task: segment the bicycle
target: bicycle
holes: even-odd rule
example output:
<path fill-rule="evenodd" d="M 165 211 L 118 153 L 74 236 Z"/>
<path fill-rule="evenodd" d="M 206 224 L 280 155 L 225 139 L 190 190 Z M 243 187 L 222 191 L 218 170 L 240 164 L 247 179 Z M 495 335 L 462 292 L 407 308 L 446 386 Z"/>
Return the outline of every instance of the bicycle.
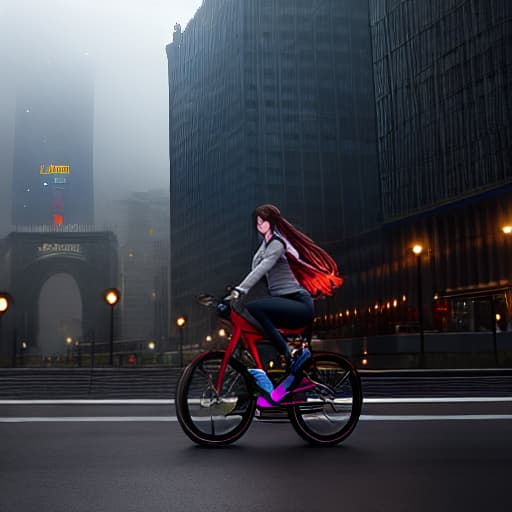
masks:
<path fill-rule="evenodd" d="M 177 383 L 175 406 L 178 420 L 185 434 L 197 444 L 207 446 L 221 446 L 230 444 L 241 438 L 249 428 L 257 411 L 274 410 L 278 409 L 286 411 L 292 426 L 301 437 L 311 444 L 329 446 L 342 442 L 353 432 L 361 412 L 363 396 L 359 374 L 349 360 L 339 354 L 328 352 L 314 352 L 311 348 L 311 340 L 306 335 L 311 326 L 293 330 L 279 329 L 287 339 L 291 337 L 303 347 L 308 347 L 313 355 L 296 374 L 287 374 L 276 382 L 275 400 L 262 394 L 248 370 L 248 365 L 264 369 L 258 346 L 264 339 L 264 334 L 225 301 L 216 299 L 210 295 L 200 295 L 197 301 L 206 306 L 214 306 L 218 315 L 226 320 L 230 320 L 233 330 L 232 335 L 225 350 L 206 351 L 196 356 L 184 369 Z"/>

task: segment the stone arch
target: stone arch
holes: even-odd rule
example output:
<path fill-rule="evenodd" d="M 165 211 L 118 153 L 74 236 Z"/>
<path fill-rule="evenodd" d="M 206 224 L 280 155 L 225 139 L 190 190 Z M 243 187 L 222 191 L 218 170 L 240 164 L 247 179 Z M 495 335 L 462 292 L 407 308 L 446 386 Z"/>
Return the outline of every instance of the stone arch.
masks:
<path fill-rule="evenodd" d="M 73 275 L 62 273 L 54 273 L 42 284 L 37 301 L 38 332 L 37 337 L 37 344 L 43 353 L 50 354 L 65 354 L 70 347 L 64 342 L 68 337 L 75 341 L 84 339 L 83 322 L 83 304 L 81 291 L 76 280 Z"/>
<path fill-rule="evenodd" d="M 16 293 L 16 311 L 24 316 L 16 322 L 19 334 L 34 345 L 39 328 L 39 314 L 38 305 L 41 290 L 45 282 L 55 274 L 67 274 L 73 277 L 79 288 L 82 301 L 82 330 L 84 334 L 92 330 L 100 330 L 95 335 L 105 338 L 106 331 L 102 326 L 101 317 L 107 317 L 107 311 L 101 295 L 105 287 L 100 275 L 86 262 L 77 258 L 67 256 L 53 256 L 37 260 L 28 266 L 18 277 L 16 285 L 16 290 L 24 290 L 23 294 Z"/>
<path fill-rule="evenodd" d="M 91 232 L 89 233 L 11 233 L 8 238 L 8 258 L 10 270 L 9 290 L 15 301 L 8 320 L 11 331 L 15 331 L 15 335 L 28 341 L 30 349 L 38 349 L 35 342 L 39 328 L 38 303 L 42 287 L 54 274 L 67 274 L 74 279 L 79 289 L 82 302 L 82 335 L 87 338 L 93 336 L 96 341 L 107 341 L 109 334 L 109 308 L 103 300 L 103 292 L 108 288 L 117 286 L 117 240 L 112 232 Z"/>

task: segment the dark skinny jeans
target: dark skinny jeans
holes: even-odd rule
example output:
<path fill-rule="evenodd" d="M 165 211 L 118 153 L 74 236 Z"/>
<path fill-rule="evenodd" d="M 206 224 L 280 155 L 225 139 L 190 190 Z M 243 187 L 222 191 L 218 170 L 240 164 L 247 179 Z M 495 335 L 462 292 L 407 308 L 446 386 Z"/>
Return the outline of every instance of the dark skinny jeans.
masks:
<path fill-rule="evenodd" d="M 313 301 L 309 293 L 304 290 L 281 296 L 273 296 L 256 300 L 245 305 L 250 314 L 260 323 L 270 340 L 279 352 L 284 355 L 288 364 L 290 361 L 290 353 L 288 344 L 277 328 L 290 329 L 297 329 L 308 326 L 313 320 L 315 314 Z"/>

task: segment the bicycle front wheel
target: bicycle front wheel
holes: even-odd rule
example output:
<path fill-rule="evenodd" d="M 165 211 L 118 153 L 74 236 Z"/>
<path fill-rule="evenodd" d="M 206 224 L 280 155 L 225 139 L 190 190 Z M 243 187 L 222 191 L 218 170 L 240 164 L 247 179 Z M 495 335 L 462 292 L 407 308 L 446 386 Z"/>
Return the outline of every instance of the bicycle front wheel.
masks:
<path fill-rule="evenodd" d="M 292 425 L 298 434 L 304 439 L 313 444 L 320 445 L 334 445 L 346 439 L 353 431 L 358 421 L 362 406 L 362 389 L 359 375 L 350 362 L 340 355 L 332 353 L 313 354 L 313 361 L 308 371 L 308 377 L 317 384 L 314 388 L 301 393 L 301 404 L 289 407 L 289 417 Z"/>
<path fill-rule="evenodd" d="M 176 399 L 176 412 L 178 420 L 186 435 L 197 444 L 210 446 L 215 445 L 226 445 L 234 442 L 240 438 L 249 427 L 255 414 L 256 402 L 251 390 L 250 375 L 242 364 L 232 357 L 228 362 L 220 391 L 216 389 L 217 380 L 224 355 L 222 351 L 202 353 L 192 361 L 184 370 L 177 384 Z"/>

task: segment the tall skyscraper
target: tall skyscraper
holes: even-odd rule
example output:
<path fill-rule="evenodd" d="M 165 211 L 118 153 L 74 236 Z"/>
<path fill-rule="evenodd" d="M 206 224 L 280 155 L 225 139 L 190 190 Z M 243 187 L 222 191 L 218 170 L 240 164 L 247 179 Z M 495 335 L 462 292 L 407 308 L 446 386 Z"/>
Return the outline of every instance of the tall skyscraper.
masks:
<path fill-rule="evenodd" d="M 382 187 L 383 213 L 387 221 L 420 212 L 512 182 L 512 70 L 511 31 L 512 3 L 506 0 L 424 1 L 405 0 L 390 2 L 371 0 L 370 5 L 378 128 L 379 160 Z"/>
<path fill-rule="evenodd" d="M 506 224 L 512 225 L 512 23 L 512 3 L 506 0 L 436 0 L 425 2 L 419 0 L 369 1 L 372 39 L 379 164 L 384 225 L 373 234 L 355 240 L 346 262 L 352 273 L 348 281 L 356 283 L 354 295 L 344 294 L 348 308 L 375 311 L 381 328 L 392 331 L 398 320 L 389 313 L 395 303 L 405 304 L 401 311 L 415 311 L 407 319 L 418 319 L 418 291 L 421 287 L 426 326 L 444 330 L 479 330 L 493 328 L 495 312 L 500 316 L 503 328 L 512 316 L 512 255 L 510 241 L 500 229 Z M 413 256 L 411 246 L 420 242 L 424 249 L 420 256 Z M 423 286 L 418 285 L 419 262 Z"/>
<path fill-rule="evenodd" d="M 209 328 L 205 314 L 194 309 L 193 296 L 200 292 L 222 293 L 224 284 L 235 284 L 248 271 L 257 240 L 251 213 L 261 203 L 274 203 L 280 207 L 284 215 L 319 243 L 335 253 L 343 240 L 376 225 L 380 218 L 376 156 L 372 69 L 367 3 L 356 0 L 206 0 L 183 32 L 176 25 L 172 43 L 167 46 L 169 73 L 171 229 L 171 307 L 175 315 L 188 314 L 196 333 Z"/>
<path fill-rule="evenodd" d="M 93 224 L 93 132 L 94 98 L 92 66 L 87 55 L 76 55 L 71 58 L 41 55 L 38 61 L 34 60 L 27 73 L 18 78 L 14 155 L 12 225 L 48 225 Z"/>

